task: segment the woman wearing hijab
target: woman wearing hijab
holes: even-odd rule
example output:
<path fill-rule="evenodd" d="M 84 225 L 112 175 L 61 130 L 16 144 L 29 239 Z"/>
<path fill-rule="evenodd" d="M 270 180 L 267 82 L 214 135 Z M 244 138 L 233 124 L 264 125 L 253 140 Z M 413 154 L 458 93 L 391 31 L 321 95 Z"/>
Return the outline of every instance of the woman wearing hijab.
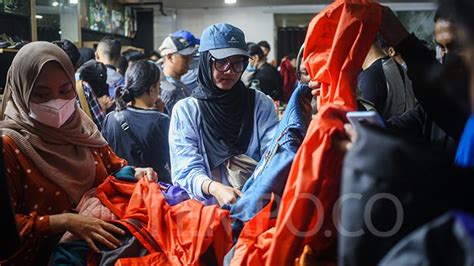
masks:
<path fill-rule="evenodd" d="M 239 190 L 253 171 L 256 163 L 263 154 L 274 134 L 278 123 L 277 116 L 272 100 L 261 92 L 245 88 L 244 84 L 240 80 L 241 76 L 247 65 L 249 57 L 243 31 L 231 25 L 222 23 L 209 26 L 202 34 L 200 48 L 200 61 L 198 79 L 198 86 L 191 97 L 179 101 L 174 108 L 171 119 L 169 137 L 172 175 L 173 183 L 183 187 L 192 197 L 211 205 L 217 201 L 220 205 L 232 203 L 241 195 Z"/>
<path fill-rule="evenodd" d="M 95 125 L 76 104 L 76 93 L 74 87 L 74 69 L 66 54 L 58 47 L 53 44 L 45 42 L 34 42 L 23 47 L 15 57 L 8 72 L 2 110 L 0 114 L 0 126 L 2 133 L 4 159 L 11 200 L 21 241 L 21 245 L 10 258 L 0 258 L 0 264 L 17 265 L 46 265 L 58 235 L 68 231 L 82 238 L 94 251 L 98 252 L 97 243 L 109 248 L 116 248 L 120 243 L 114 235 L 123 234 L 122 230 L 113 225 L 95 218 L 72 213 L 73 207 L 78 203 L 85 192 L 98 185 L 113 172 L 125 165 L 126 161 L 117 157 L 109 147 Z M 144 176 L 144 168 L 136 172 L 136 178 Z M 151 176 L 152 172 L 148 169 L 147 175 Z"/>

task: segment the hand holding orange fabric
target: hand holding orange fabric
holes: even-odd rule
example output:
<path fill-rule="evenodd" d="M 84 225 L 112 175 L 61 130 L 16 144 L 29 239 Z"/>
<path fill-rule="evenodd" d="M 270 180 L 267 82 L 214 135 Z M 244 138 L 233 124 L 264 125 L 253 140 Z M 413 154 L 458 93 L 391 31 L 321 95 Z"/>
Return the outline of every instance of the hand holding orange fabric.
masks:
<path fill-rule="evenodd" d="M 316 101 L 318 99 L 316 98 L 320 95 L 321 91 L 321 83 L 317 81 L 310 81 L 309 84 L 310 90 L 311 88 L 311 93 L 313 96 Z"/>
<path fill-rule="evenodd" d="M 138 181 L 144 177 L 145 177 L 150 181 L 155 181 L 155 183 L 158 179 L 157 173 L 153 170 L 154 169 L 149 167 L 147 168 L 135 168 L 135 177 L 137 181 Z"/>
<path fill-rule="evenodd" d="M 345 136 L 341 137 L 342 136 L 334 136 L 332 145 L 336 150 L 344 152 L 344 153 L 348 151 L 356 141 L 357 139 L 357 133 L 355 129 L 353 128 L 351 124 L 346 123 L 344 126 Z"/>

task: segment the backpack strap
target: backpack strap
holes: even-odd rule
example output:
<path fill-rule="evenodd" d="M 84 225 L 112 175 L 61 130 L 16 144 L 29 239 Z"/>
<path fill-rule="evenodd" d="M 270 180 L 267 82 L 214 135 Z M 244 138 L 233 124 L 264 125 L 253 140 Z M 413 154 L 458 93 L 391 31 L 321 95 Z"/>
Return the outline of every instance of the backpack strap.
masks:
<path fill-rule="evenodd" d="M 114 113 L 114 117 L 116 120 L 120 125 L 124 132 L 135 142 L 136 146 L 135 145 L 136 151 L 140 154 L 144 154 L 142 148 L 143 146 L 139 139 L 136 137 L 130 129 L 130 127 L 127 121 L 124 116 L 122 111 L 115 111 Z"/>
<path fill-rule="evenodd" d="M 91 111 L 89 107 L 89 105 L 85 96 L 82 80 L 78 80 L 76 83 L 76 92 L 78 96 L 81 107 L 88 117 L 92 119 L 92 116 Z"/>

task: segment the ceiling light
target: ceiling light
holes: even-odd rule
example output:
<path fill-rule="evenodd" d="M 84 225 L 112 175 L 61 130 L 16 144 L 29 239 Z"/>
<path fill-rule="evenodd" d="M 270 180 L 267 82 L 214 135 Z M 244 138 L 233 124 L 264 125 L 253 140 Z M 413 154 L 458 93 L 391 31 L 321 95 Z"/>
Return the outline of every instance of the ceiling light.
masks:
<path fill-rule="evenodd" d="M 225 3 L 228 4 L 234 4 L 238 1 L 236 0 L 225 0 Z"/>
<path fill-rule="evenodd" d="M 69 0 L 69 3 L 72 4 L 78 4 L 78 0 Z"/>
<path fill-rule="evenodd" d="M 43 19 L 43 16 L 41 15 L 36 15 L 36 17 L 35 15 L 36 19 Z"/>
<path fill-rule="evenodd" d="M 56 2 L 52 2 L 52 6 L 55 7 L 59 6 L 59 2 L 55 1 Z"/>

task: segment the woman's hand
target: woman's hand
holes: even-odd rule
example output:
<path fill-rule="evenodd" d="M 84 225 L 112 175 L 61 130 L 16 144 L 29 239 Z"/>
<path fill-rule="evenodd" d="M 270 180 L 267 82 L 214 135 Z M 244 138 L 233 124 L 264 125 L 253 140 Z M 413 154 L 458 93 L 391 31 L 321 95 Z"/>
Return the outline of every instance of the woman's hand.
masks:
<path fill-rule="evenodd" d="M 94 252 L 99 253 L 100 250 L 95 243 L 99 243 L 110 249 L 115 249 L 122 244 L 113 234 L 124 235 L 124 231 L 114 225 L 93 217 L 70 213 L 54 215 L 50 216 L 50 225 L 53 232 L 62 233 L 68 231 L 78 236 L 85 241 Z"/>
<path fill-rule="evenodd" d="M 214 196 L 218 202 L 220 206 L 222 206 L 226 204 L 232 204 L 236 202 L 238 197 L 240 197 L 243 195 L 242 192 L 234 188 L 227 186 L 215 181 L 210 181 L 209 188 L 208 190 L 210 195 Z"/>
<path fill-rule="evenodd" d="M 147 168 L 135 168 L 135 176 L 136 180 L 140 180 L 145 177 L 150 181 L 152 181 L 157 182 L 158 178 L 157 173 L 153 170 L 154 169 L 149 167 Z"/>
<path fill-rule="evenodd" d="M 317 97 L 320 96 L 321 88 L 321 83 L 317 81 L 310 81 L 308 85 L 311 90 L 311 94 L 312 94 L 314 99 L 317 100 Z"/>

